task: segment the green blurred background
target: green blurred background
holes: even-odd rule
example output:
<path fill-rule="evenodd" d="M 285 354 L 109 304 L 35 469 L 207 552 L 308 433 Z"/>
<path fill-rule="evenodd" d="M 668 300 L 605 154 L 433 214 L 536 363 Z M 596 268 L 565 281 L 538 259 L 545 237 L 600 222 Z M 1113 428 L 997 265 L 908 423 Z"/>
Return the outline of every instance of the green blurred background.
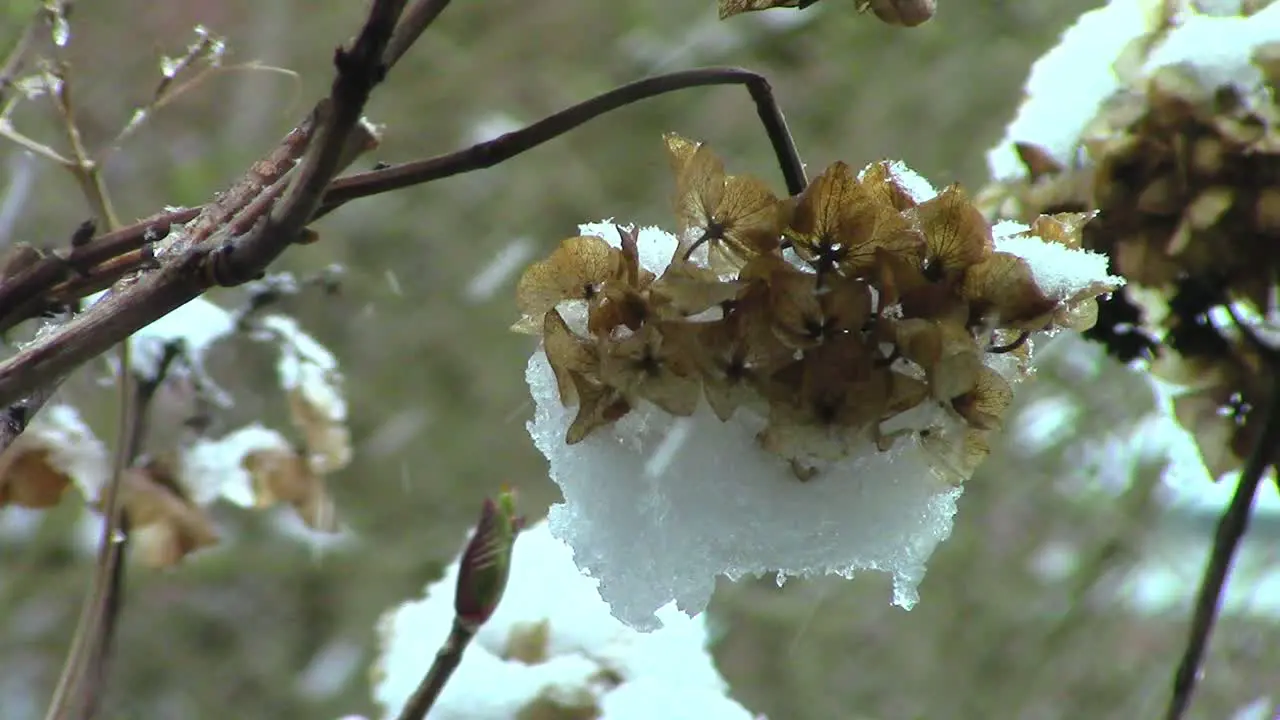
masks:
<path fill-rule="evenodd" d="M 103 718 L 331 718 L 349 712 L 371 713 L 367 674 L 379 614 L 418 592 L 455 553 L 481 499 L 504 483 L 516 484 L 531 515 L 540 516 L 558 496 L 522 426 L 530 412 L 522 375 L 532 341 L 506 331 L 514 316 L 511 275 L 489 286 L 475 278 L 513 245 L 541 255 L 582 222 L 606 218 L 668 223 L 671 183 L 659 135 L 671 130 L 712 143 L 734 168 L 782 184 L 745 90 L 691 89 L 616 113 L 496 168 L 351 204 L 318 224 L 323 242 L 289 252 L 279 266 L 308 276 L 335 264 L 345 267 L 340 294 L 306 293 L 282 305 L 337 354 L 346 374 L 356 461 L 329 482 L 352 540 L 325 545 L 292 530 L 288 513 L 215 508 L 225 542 L 172 570 L 132 573 Z M 773 719 L 1148 718 L 1162 713 L 1213 520 L 1212 508 L 1163 510 L 1153 468 L 1132 475 L 1124 450 L 1134 423 L 1153 403 L 1140 377 L 1108 363 L 1083 341 L 1069 339 L 1046 350 L 1040 381 L 1023 393 L 1005 439 L 966 488 L 953 537 L 939 549 L 912 613 L 890 607 L 888 580 L 722 583 L 711 610 L 721 636 L 715 652 L 736 698 Z M 957 180 L 976 188 L 986 180 L 983 156 L 1015 109 L 1028 66 L 1089 3 L 943 0 L 937 18 L 914 30 L 895 29 L 854 13 L 850 0 L 828 0 L 811 10 L 716 21 L 713 0 L 457 1 L 375 94 L 368 115 L 386 125 L 384 145 L 363 162 L 400 161 L 448 151 L 651 73 L 702 65 L 740 65 L 768 74 L 808 164 L 900 158 L 939 184 Z M 152 91 L 161 55 L 177 55 L 200 23 L 229 40 L 230 62 L 258 60 L 299 74 L 226 73 L 162 112 L 111 159 L 106 177 L 124 219 L 206 200 L 265 152 L 329 85 L 331 51 L 358 27 L 364 2 L 118 0 L 75 7 L 71 48 L 82 128 L 91 147 L 108 141 Z M 40 718 L 73 629 L 92 563 L 82 512 L 72 499 L 44 515 L 0 510 L 0 718 Z M 1261 519 L 1213 648 L 1193 718 L 1226 718 L 1249 704 L 1269 718 L 1280 672 L 1275 584 L 1263 590 L 1279 523 Z M 14 209 L 0 216 L 0 242 L 59 243 L 88 213 L 69 176 L 0 145 L 0 182 Z M 270 382 L 267 359 L 246 350 L 217 356 L 214 373 L 245 394 Z M 113 411 L 95 365 L 65 391 L 109 439 Z M 14 116 L 19 129 L 52 143 L 59 139 L 53 112 L 34 102 Z M 36 3 L 0 3 L 0 46 L 11 44 Z M 284 408 L 252 402 L 234 411 L 280 425 Z"/>

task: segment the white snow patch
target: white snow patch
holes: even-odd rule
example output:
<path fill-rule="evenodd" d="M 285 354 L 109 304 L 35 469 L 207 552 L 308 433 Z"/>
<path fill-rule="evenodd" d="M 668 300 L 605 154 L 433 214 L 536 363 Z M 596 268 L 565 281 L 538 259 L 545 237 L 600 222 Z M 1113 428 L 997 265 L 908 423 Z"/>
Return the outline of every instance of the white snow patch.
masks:
<path fill-rule="evenodd" d="M 513 552 L 511 575 L 503 598 L 493 616 L 480 629 L 428 717 L 434 720 L 511 720 L 539 696 L 596 706 L 605 720 L 627 720 L 631 718 L 749 719 L 752 715 L 725 695 L 726 687 L 706 649 L 707 633 L 705 617 L 688 618 L 670 606 L 659 611 L 662 628 L 650 634 L 637 633 L 616 620 L 600 598 L 595 581 L 580 574 L 574 563 L 572 550 L 551 535 L 547 522 L 539 522 L 518 535 Z M 422 677 L 449 631 L 454 616 L 453 597 L 459 569 L 456 560 L 421 600 L 407 602 L 385 616 L 380 623 L 381 649 L 375 673 L 374 698 L 387 718 L 395 717 Z M 544 661 L 531 664 L 504 657 L 513 637 L 528 633 L 543 624 L 545 631 Z M 617 687 L 602 678 L 604 671 L 622 678 Z"/>

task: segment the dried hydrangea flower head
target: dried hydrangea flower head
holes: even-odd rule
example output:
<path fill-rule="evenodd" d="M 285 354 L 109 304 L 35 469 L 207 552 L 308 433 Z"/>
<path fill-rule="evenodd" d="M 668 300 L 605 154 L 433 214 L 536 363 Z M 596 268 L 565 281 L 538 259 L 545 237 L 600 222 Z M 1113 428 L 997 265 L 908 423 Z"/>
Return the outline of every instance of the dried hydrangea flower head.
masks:
<path fill-rule="evenodd" d="M 1095 335 L 1124 361 L 1147 355 L 1158 378 L 1182 387 L 1172 401 L 1178 420 L 1197 437 L 1205 463 L 1213 477 L 1237 468 L 1256 442 L 1260 423 L 1241 409 L 1261 405 L 1271 383 L 1257 338 L 1272 342 L 1277 274 L 1280 266 L 1280 112 L 1276 92 L 1280 77 L 1280 5 L 1262 2 L 1195 4 L 1118 1 L 1085 15 L 1033 69 L 1024 103 L 1001 145 L 988 155 L 996 181 L 982 192 L 979 203 L 990 215 L 1023 218 L 1061 210 L 1099 211 L 1083 232 L 1085 247 L 1106 253 L 1131 285 L 1110 301 Z M 1073 87 L 1087 77 L 1093 84 L 1078 96 L 1058 92 L 1070 64 Z M 1048 118 L 1077 117 L 1052 129 Z"/>
<path fill-rule="evenodd" d="M 843 572 L 872 567 L 894 571 L 902 604 L 911 604 L 925 558 L 948 531 L 956 489 L 983 459 L 1012 397 L 1012 386 L 1031 372 L 1029 332 L 1089 326 L 1096 297 L 1121 282 L 1107 273 L 1105 257 L 1078 249 L 1083 216 L 1044 217 L 1033 226 L 1005 223 L 992 227 L 958 186 L 937 191 L 899 163 L 881 162 L 856 173 L 845 163 L 834 163 L 795 198 L 778 198 L 759 180 L 729 174 L 706 146 L 668 135 L 667 148 L 675 174 L 678 235 L 605 223 L 587 226 L 525 272 L 518 285 L 519 330 L 543 336 L 543 347 L 530 361 L 528 378 L 539 408 L 530 428 L 567 500 L 551 513 L 552 529 L 575 548 L 580 566 L 602 579 L 602 591 L 622 620 L 642 627 L 672 597 L 693 613 L 704 606 L 716 574 Z M 670 554 L 637 549 L 639 541 L 670 549 Z"/>

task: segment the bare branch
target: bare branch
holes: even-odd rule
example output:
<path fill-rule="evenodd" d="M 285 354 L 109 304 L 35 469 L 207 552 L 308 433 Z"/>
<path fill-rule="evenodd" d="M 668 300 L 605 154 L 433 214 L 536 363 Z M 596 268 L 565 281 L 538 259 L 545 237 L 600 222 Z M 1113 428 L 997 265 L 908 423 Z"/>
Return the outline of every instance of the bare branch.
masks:
<path fill-rule="evenodd" d="M 318 216 L 322 216 L 350 200 L 432 181 L 493 166 L 555 138 L 595 118 L 645 99 L 688 88 L 716 85 L 743 85 L 748 88 L 772 145 L 790 194 L 799 194 L 807 184 L 803 166 L 771 88 L 764 76 L 741 68 L 702 68 L 656 76 L 631 83 L 602 94 L 552 115 L 526 127 L 456 152 L 350 176 L 338 180 L 329 188 Z"/>
<path fill-rule="evenodd" d="M 444 9 L 450 4 L 451 0 L 416 0 L 413 4 L 405 10 L 402 19 L 388 43 L 384 56 L 385 63 L 389 66 L 395 65 L 428 27 L 432 24 Z"/>
<path fill-rule="evenodd" d="M 1280 382 L 1275 382 L 1267 408 L 1259 440 L 1241 473 L 1234 496 L 1220 519 L 1210 557 L 1200 587 L 1184 654 L 1175 673 L 1171 700 L 1165 717 L 1169 720 L 1182 720 L 1190 706 L 1210 637 L 1217 618 L 1229 571 L 1237 549 L 1246 531 L 1252 510 L 1253 500 L 1262 477 L 1275 461 L 1275 450 L 1280 444 Z"/>

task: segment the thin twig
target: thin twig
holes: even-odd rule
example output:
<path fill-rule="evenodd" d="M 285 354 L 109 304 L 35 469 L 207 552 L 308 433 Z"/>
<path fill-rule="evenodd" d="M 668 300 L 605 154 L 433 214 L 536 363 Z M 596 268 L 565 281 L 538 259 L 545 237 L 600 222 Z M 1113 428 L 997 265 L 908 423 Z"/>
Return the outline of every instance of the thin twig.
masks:
<path fill-rule="evenodd" d="M 86 656 L 86 665 L 82 677 L 83 690 L 78 694 L 82 696 L 81 717 L 87 720 L 95 716 L 104 693 L 109 662 L 123 601 L 126 564 L 123 560 L 127 553 L 130 541 L 131 524 L 128 512 L 121 508 L 115 561 L 112 565 L 110 579 L 103 599 L 93 642 Z M 142 455 L 144 441 L 148 430 L 151 407 L 155 394 L 167 377 L 174 362 L 181 354 L 181 344 L 168 342 L 152 376 L 133 378 L 133 395 L 128 420 L 121 435 L 126 466 L 133 467 Z"/>
<path fill-rule="evenodd" d="M 1227 579 L 1235 554 L 1247 528 L 1255 495 L 1262 477 L 1274 462 L 1276 449 L 1280 444 L 1280 379 L 1273 378 L 1272 396 L 1267 405 L 1259 439 L 1240 476 L 1233 498 L 1220 519 L 1210 557 L 1199 590 L 1185 650 L 1174 677 L 1171 701 L 1165 716 L 1167 720 L 1181 720 L 1189 708 L 1212 631 L 1216 621 Z"/>
<path fill-rule="evenodd" d="M 405 11 L 390 40 L 383 55 L 384 62 L 389 66 L 395 65 L 426 30 L 450 4 L 452 0 L 416 0 Z"/>
<path fill-rule="evenodd" d="M 752 95 L 776 155 L 790 194 L 798 194 L 807 184 L 803 166 L 767 80 L 757 73 L 737 68 L 706 68 L 652 77 L 616 89 L 548 117 L 529 126 L 477 145 L 444 155 L 345 177 L 330 184 L 312 221 L 353 200 L 493 166 L 559 136 L 596 117 L 641 100 L 685 88 L 722 84 L 746 85 Z M 0 332 L 30 318 L 52 285 L 68 281 L 72 268 L 93 267 L 110 258 L 141 247 L 148 233 L 163 237 L 172 225 L 188 223 L 202 214 L 221 224 L 228 216 L 210 212 L 211 205 L 159 214 L 113 233 L 107 233 L 76 249 L 39 262 L 0 286 Z M 213 223 L 203 220 L 185 231 L 194 240 L 175 252 L 180 255 L 196 239 L 206 238 Z M 410 24 L 409 12 L 423 8 L 441 8 L 444 0 L 422 0 L 407 11 L 402 27 Z M 299 139 L 309 136 L 314 125 L 310 119 L 290 135 Z M 101 284 L 81 281 L 72 287 L 84 287 L 86 293 L 100 289 Z M 270 159 L 265 164 L 275 164 L 277 159 Z"/>
<path fill-rule="evenodd" d="M 47 21 L 48 10 L 42 6 L 35 13 L 31 20 L 27 24 L 0 66 L 0 108 L 5 105 L 7 92 L 14 86 L 14 82 L 18 75 L 24 69 L 30 47 L 35 38 L 36 30 Z"/>
<path fill-rule="evenodd" d="M 474 636 L 476 630 L 468 626 L 455 617 L 450 633 L 437 653 L 431 667 L 398 716 L 398 720 L 422 720 L 434 704 L 443 688 L 460 663 L 465 649 Z"/>
<path fill-rule="evenodd" d="M 790 195 L 799 194 L 807 184 L 802 162 L 765 76 L 740 68 L 702 68 L 654 76 L 624 85 L 549 116 L 526 127 L 459 151 L 440 156 L 349 176 L 334 182 L 325 195 L 323 205 L 316 217 L 322 216 L 350 200 L 425 183 L 493 166 L 560 136 L 600 116 L 643 100 L 683 89 L 716 85 L 743 85 L 748 88 L 772 145 Z"/>

